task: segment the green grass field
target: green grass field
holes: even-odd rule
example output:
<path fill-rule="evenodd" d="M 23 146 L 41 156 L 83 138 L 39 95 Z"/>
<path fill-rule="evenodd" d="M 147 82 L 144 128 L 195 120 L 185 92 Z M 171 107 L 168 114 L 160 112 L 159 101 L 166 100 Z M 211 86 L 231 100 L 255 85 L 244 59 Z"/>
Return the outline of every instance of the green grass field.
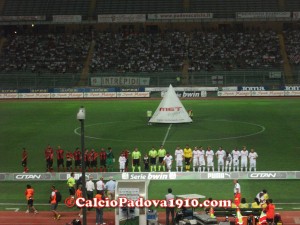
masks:
<path fill-rule="evenodd" d="M 122 149 L 127 148 L 131 150 L 137 146 L 143 154 L 149 151 L 152 146 L 159 146 L 166 137 L 165 148 L 172 153 L 177 145 L 185 146 L 187 144 L 207 147 L 209 144 L 215 150 L 221 145 L 226 150 L 231 150 L 236 146 L 240 147 L 246 145 L 248 149 L 253 148 L 257 151 L 259 158 L 257 163 L 258 170 L 298 170 L 300 161 L 298 154 L 300 147 L 299 137 L 300 133 L 299 125 L 300 119 L 300 99 L 245 99 L 187 100 L 182 102 L 187 109 L 193 109 L 195 121 L 191 124 L 173 124 L 167 137 L 168 124 L 158 124 L 151 126 L 147 126 L 146 119 L 146 112 L 149 108 L 154 111 L 159 104 L 159 100 L 119 101 L 96 101 L 38 101 L 10 102 L 4 101 L 0 102 L 0 134 L 1 138 L 0 147 L 2 154 L 0 161 L 0 172 L 22 172 L 21 161 L 21 147 L 26 147 L 29 152 L 29 168 L 31 172 L 45 171 L 44 150 L 48 143 L 56 149 L 59 144 L 65 150 L 74 151 L 75 147 L 80 146 L 80 136 L 73 131 L 79 133 L 80 124 L 76 119 L 76 113 L 81 105 L 85 106 L 87 112 L 86 125 L 86 137 L 85 141 L 87 149 L 94 148 L 99 151 L 100 147 L 112 147 L 117 158 Z"/>
<path fill-rule="evenodd" d="M 0 129 L 1 143 L 0 172 L 22 172 L 21 159 L 21 151 L 23 146 L 29 150 L 29 158 L 28 163 L 30 172 L 45 172 L 44 150 L 48 143 L 56 149 L 59 144 L 65 150 L 73 151 L 75 147 L 80 146 L 79 123 L 76 118 L 79 107 L 83 105 L 86 109 L 87 116 L 85 125 L 86 137 L 85 142 L 87 148 L 95 148 L 98 152 L 101 147 L 112 147 L 116 157 L 124 147 L 131 150 L 137 146 L 143 154 L 149 151 L 152 146 L 159 146 L 165 138 L 165 148 L 172 153 L 177 145 L 203 146 L 206 148 L 209 144 L 215 150 L 219 146 L 223 146 L 225 150 L 231 150 L 236 146 L 240 147 L 246 145 L 248 149 L 253 148 L 257 151 L 259 158 L 257 164 L 257 170 L 293 171 L 299 170 L 300 130 L 300 102 L 298 98 L 288 99 L 226 99 L 186 100 L 182 101 L 186 109 L 193 109 L 194 115 L 194 122 L 190 124 L 173 124 L 167 137 L 165 137 L 170 124 L 159 124 L 147 126 L 146 110 L 150 109 L 154 111 L 159 104 L 160 100 L 140 100 L 120 101 L 116 100 L 70 101 L 0 101 Z M 232 181 L 168 181 L 164 182 L 152 181 L 150 185 L 149 194 L 150 198 L 163 198 L 167 188 L 171 186 L 176 194 L 197 193 L 217 199 L 227 199 L 232 197 Z M 250 202 L 258 191 L 264 188 L 268 190 L 272 198 L 278 203 L 300 203 L 299 190 L 300 184 L 298 180 L 242 180 L 243 196 Z M 5 195 L 1 195 L 0 203 L 25 203 L 23 194 L 26 182 L 0 182 L 1 190 L 7 190 Z M 47 203 L 52 182 L 31 182 L 36 190 L 36 203 Z M 67 190 L 65 182 L 54 182 L 62 192 L 63 196 L 67 196 Z M 285 209 L 291 209 L 300 205 L 300 204 L 281 206 Z M 48 209 L 48 206 L 38 206 L 42 208 Z M 6 207 L 0 204 L 0 209 Z M 115 170 L 119 167 L 116 163 Z"/>

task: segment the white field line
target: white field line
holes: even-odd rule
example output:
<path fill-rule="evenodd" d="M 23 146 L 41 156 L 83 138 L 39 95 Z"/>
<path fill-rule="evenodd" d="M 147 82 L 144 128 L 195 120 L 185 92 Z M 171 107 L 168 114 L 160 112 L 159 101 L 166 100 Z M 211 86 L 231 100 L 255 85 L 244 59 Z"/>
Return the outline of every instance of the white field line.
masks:
<path fill-rule="evenodd" d="M 257 135 L 265 131 L 266 129 L 265 127 L 259 124 L 252 123 L 248 122 L 238 121 L 234 121 L 221 119 L 217 120 L 205 120 L 203 121 L 227 122 L 244 124 L 259 127 L 260 129 L 258 132 L 247 134 L 239 136 L 235 136 L 219 138 L 214 138 L 193 140 L 187 140 L 193 142 L 197 141 L 201 141 L 226 140 L 242 138 Z M 86 138 L 101 140 L 113 141 L 132 142 L 144 143 L 155 142 L 159 142 L 161 141 L 155 140 L 137 140 L 121 139 L 105 138 L 90 136 L 85 135 Z M 105 122 L 86 125 L 85 126 L 85 127 L 89 127 L 93 126 L 109 124 L 113 124 L 121 122 L 124 122 L 124 120 L 122 121 Z M 80 135 L 80 127 L 74 128 L 74 132 L 76 135 Z M 178 140 L 177 140 L 173 141 L 169 141 L 167 142 L 174 143 L 178 142 Z M 130 122 L 141 122 L 138 120 L 133 120 Z"/>
<path fill-rule="evenodd" d="M 24 205 L 24 206 L 28 205 L 25 203 L 0 203 L 0 206 L 4 205 L 5 206 L 16 206 L 14 205 L 20 206 L 18 205 L 22 206 Z M 38 205 L 42 206 L 46 205 L 44 206 L 50 206 L 50 204 L 42 203 L 34 203 L 34 205 Z M 7 209 L 9 209 L 8 207 Z M 10 209 L 12 209 L 11 207 Z"/>
<path fill-rule="evenodd" d="M 167 132 L 162 143 L 162 145 L 164 145 L 167 139 L 167 138 L 172 126 L 172 124 L 170 124 L 168 128 Z"/>
<path fill-rule="evenodd" d="M 7 210 L 12 210 L 16 212 L 20 211 L 19 210 L 19 208 L 4 208 Z"/>

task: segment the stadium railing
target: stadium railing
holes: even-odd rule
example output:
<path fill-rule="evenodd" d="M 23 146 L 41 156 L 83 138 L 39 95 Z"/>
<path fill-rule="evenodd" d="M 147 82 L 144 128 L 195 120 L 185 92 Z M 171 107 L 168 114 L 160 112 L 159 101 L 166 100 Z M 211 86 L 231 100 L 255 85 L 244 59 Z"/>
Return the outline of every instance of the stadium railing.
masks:
<path fill-rule="evenodd" d="M 276 87 L 284 85 L 284 77 L 282 72 L 278 69 L 278 73 L 282 73 L 281 78 L 272 78 L 271 74 L 275 70 L 242 70 L 226 71 L 218 70 L 213 72 L 203 71 L 189 72 L 189 80 L 183 82 L 181 85 L 190 86 L 272 86 Z M 40 88 L 71 87 L 78 86 L 80 79 L 80 73 L 52 73 L 46 72 L 42 73 L 22 72 L 0 72 L 0 88 L 5 89 L 10 89 L 30 88 L 35 89 Z M 89 79 L 83 84 L 80 86 L 90 86 L 92 76 L 93 77 L 113 77 L 117 76 L 128 77 L 145 77 L 150 78 L 150 86 L 155 87 L 164 87 L 176 83 L 176 76 L 181 76 L 181 72 L 154 72 L 150 73 L 146 72 L 135 73 L 131 72 L 123 73 L 118 73 L 111 71 L 113 72 L 105 72 L 89 74 Z M 295 81 L 300 81 L 300 75 L 295 74 Z"/>
<path fill-rule="evenodd" d="M 50 88 L 61 87 L 72 87 L 76 86 L 80 79 L 80 74 L 78 73 L 53 74 L 47 73 L 15 72 L 11 72 L 7 73 L 0 73 L 0 89 L 19 89 L 23 88 L 36 89 Z"/>

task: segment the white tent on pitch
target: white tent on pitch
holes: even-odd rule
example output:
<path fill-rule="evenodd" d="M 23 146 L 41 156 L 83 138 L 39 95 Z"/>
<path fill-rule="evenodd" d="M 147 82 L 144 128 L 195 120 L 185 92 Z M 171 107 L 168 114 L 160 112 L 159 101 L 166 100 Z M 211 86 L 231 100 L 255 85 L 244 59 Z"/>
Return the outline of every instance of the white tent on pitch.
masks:
<path fill-rule="evenodd" d="M 168 89 L 158 107 L 149 122 L 152 123 L 188 123 L 192 122 L 192 120 L 189 116 L 186 110 L 182 104 L 180 100 L 176 94 L 174 89 L 170 83 L 170 85 Z"/>

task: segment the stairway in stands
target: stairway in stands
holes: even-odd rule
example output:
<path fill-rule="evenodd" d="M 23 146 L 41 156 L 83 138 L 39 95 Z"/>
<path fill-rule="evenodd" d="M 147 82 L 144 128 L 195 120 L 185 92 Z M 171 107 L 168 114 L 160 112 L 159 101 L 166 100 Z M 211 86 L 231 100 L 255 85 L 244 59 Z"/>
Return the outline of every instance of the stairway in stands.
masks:
<path fill-rule="evenodd" d="M 185 12 L 189 12 L 190 10 L 190 0 L 183 0 L 183 8 Z"/>
<path fill-rule="evenodd" d="M 0 55 L 2 53 L 2 49 L 4 45 L 7 40 L 5 37 L 0 37 Z"/>
<path fill-rule="evenodd" d="M 285 0 L 278 0 L 278 5 L 280 10 L 283 11 L 285 10 Z"/>
<path fill-rule="evenodd" d="M 95 45 L 95 41 L 93 39 L 90 43 L 89 51 L 87 57 L 85 61 L 81 75 L 80 80 L 78 84 L 80 86 L 87 86 L 89 83 L 89 79 L 88 81 L 89 75 L 89 70 L 90 64 L 92 60 L 94 52 Z"/>
<path fill-rule="evenodd" d="M 2 15 L 5 4 L 5 0 L 0 0 L 0 15 Z"/>
<path fill-rule="evenodd" d="M 92 20 L 95 12 L 96 6 L 96 2 L 98 1 L 94 0 L 91 0 L 90 3 L 89 11 L 88 14 L 89 20 Z"/>
<path fill-rule="evenodd" d="M 183 63 L 182 74 L 182 84 L 184 85 L 188 85 L 189 83 L 189 72 L 188 72 L 190 64 L 189 66 L 189 61 L 187 58 L 186 61 L 185 59 Z"/>
<path fill-rule="evenodd" d="M 284 74 L 285 78 L 285 83 L 289 84 L 293 83 L 294 79 L 291 66 L 289 61 L 285 46 L 285 42 L 284 38 L 283 33 L 279 33 L 278 36 L 279 40 L 280 52 L 283 59 Z"/>

